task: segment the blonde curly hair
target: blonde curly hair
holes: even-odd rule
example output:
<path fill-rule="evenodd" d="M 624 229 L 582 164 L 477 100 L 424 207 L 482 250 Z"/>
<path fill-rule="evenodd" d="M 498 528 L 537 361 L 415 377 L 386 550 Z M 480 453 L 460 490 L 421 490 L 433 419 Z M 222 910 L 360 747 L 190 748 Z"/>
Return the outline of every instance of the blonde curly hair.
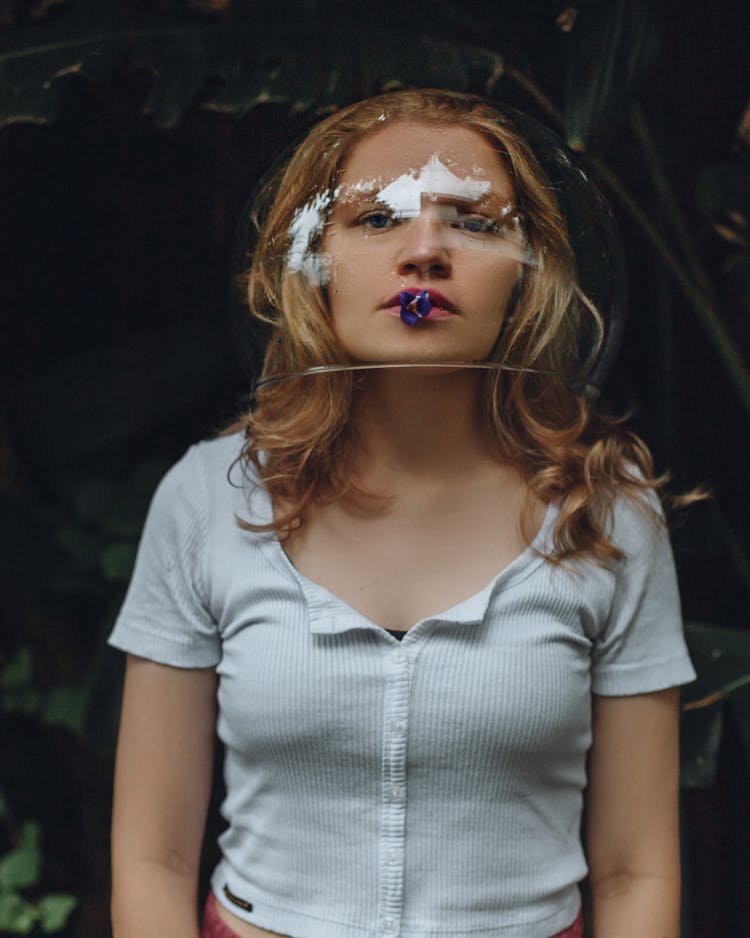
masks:
<path fill-rule="evenodd" d="M 615 495 L 632 496 L 658 523 L 660 516 L 648 494 L 662 487 L 665 478 L 655 478 L 652 456 L 643 441 L 580 392 L 603 339 L 602 317 L 576 284 L 576 261 L 555 192 L 530 147 L 509 116 L 482 97 L 441 90 L 408 90 L 388 93 L 346 106 L 315 125 L 287 162 L 264 185 L 253 214 L 259 237 L 246 278 L 250 313 L 267 324 L 270 331 L 262 376 L 300 371 L 321 364 L 346 364 L 348 359 L 337 341 L 324 287 L 289 266 L 290 230 L 296 212 L 326 193 L 333 193 L 349 153 L 359 141 L 383 127 L 383 121 L 409 121 L 474 129 L 494 147 L 511 177 L 532 263 L 526 266 L 522 285 L 490 358 L 511 367 L 484 375 L 484 408 L 496 442 L 498 458 L 516 464 L 532 496 L 559 506 L 550 561 L 557 562 L 584 555 L 603 563 L 622 556 L 607 534 Z M 302 525 L 309 505 L 352 493 L 351 468 L 354 442 L 350 422 L 353 387 L 351 373 L 328 373 L 311 380 L 299 377 L 263 387 L 255 406 L 226 432 L 244 429 L 246 440 L 240 460 L 253 465 L 276 506 L 286 506 L 269 526 L 240 523 L 251 530 L 273 529 L 282 539 Z"/>

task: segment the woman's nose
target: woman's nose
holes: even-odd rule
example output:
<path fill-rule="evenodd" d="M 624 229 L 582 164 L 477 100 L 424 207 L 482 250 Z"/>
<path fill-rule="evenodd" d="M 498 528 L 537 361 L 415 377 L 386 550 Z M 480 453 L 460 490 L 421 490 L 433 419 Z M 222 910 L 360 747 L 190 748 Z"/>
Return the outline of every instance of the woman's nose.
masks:
<path fill-rule="evenodd" d="M 418 274 L 423 277 L 433 276 L 444 277 L 449 276 L 451 269 L 451 257 L 444 223 L 432 213 L 423 211 L 416 217 L 404 224 L 403 240 L 399 250 L 397 269 L 399 274 L 408 275 Z"/>

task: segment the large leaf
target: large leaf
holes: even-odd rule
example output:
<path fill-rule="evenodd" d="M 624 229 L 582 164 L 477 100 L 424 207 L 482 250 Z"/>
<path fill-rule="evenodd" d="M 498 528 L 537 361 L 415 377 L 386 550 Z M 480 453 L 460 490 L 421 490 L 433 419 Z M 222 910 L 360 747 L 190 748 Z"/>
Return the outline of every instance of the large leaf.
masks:
<path fill-rule="evenodd" d="M 683 709 L 689 711 L 711 706 L 725 699 L 742 688 L 750 685 L 750 631 L 691 622 L 686 624 L 686 637 L 692 660 L 698 676 L 696 681 L 686 687 L 683 696 Z"/>
<path fill-rule="evenodd" d="M 26 646 L 20 646 L 17 651 L 16 656 L 6 664 L 0 672 L 0 711 L 7 713 L 16 713 L 33 714 L 38 712 L 42 704 L 42 695 L 39 689 L 33 684 L 33 667 L 30 649 Z"/>
<path fill-rule="evenodd" d="M 0 934 L 29 934 L 33 929 L 38 919 L 38 912 L 36 908 L 15 892 L 0 894 Z"/>
<path fill-rule="evenodd" d="M 61 17 L 42 26 L 15 30 L 14 46 L 0 44 L 0 126 L 19 121 L 47 121 L 57 114 L 60 98 L 60 80 L 71 73 L 103 81 L 118 67 L 145 69 L 154 79 L 144 109 L 161 127 L 174 127 L 188 107 L 200 96 L 202 104 L 241 116 L 262 102 L 285 103 L 296 109 L 312 107 L 324 109 L 395 86 L 410 85 L 480 89 L 483 82 L 495 81 L 502 72 L 502 57 L 487 50 L 431 37 L 374 29 L 352 29 L 350 35 L 336 37 L 328 24 L 321 25 L 317 17 L 265 25 L 255 22 L 224 25 L 165 23 L 154 17 L 146 23 L 118 7 L 118 17 L 101 13 L 101 6 L 84 4 L 89 16 Z"/>
<path fill-rule="evenodd" d="M 0 711 L 4 713 L 20 713 L 39 716 L 43 722 L 49 725 L 61 726 L 76 734 L 82 735 L 88 714 L 91 692 L 91 681 L 87 677 L 75 684 L 57 685 L 44 694 L 34 683 L 33 665 L 30 648 L 21 645 L 16 655 L 0 672 Z M 0 817 L 2 817 L 2 804 L 0 800 Z"/>
<path fill-rule="evenodd" d="M 648 72 L 655 58 L 658 36 L 655 15 L 657 5 L 649 0 L 590 0 L 576 4 L 577 14 L 570 24 L 566 53 L 565 128 L 568 141 L 573 148 L 584 149 L 593 143 L 601 145 L 615 133 L 627 119 L 630 104 L 637 86 Z"/>
<path fill-rule="evenodd" d="M 46 121 L 56 114 L 59 103 L 59 80 L 70 74 L 87 74 L 91 77 L 102 77 L 109 72 L 112 62 L 124 54 L 128 26 L 117 19 L 118 9 L 114 4 L 98 4 L 91 0 L 80 0 L 48 23 L 19 25 L 0 34 L 0 125 L 18 121 Z"/>
<path fill-rule="evenodd" d="M 723 725 L 723 712 L 720 706 L 716 705 L 705 709 L 687 712 L 682 715 L 680 730 L 680 783 L 683 788 L 690 789 L 707 787 L 713 782 L 718 766 L 718 757 Z"/>
<path fill-rule="evenodd" d="M 21 828 L 18 846 L 5 855 L 0 861 L 0 890 L 8 891 L 28 888 L 35 885 L 39 879 L 41 871 L 40 829 L 38 824 L 33 821 L 25 821 Z"/>
<path fill-rule="evenodd" d="M 88 714 L 90 695 L 90 682 L 85 680 L 77 684 L 64 685 L 53 688 L 47 696 L 40 713 L 41 718 L 47 725 L 61 726 L 78 735 L 83 734 Z"/>
<path fill-rule="evenodd" d="M 686 637 L 698 679 L 683 690 L 683 709 L 681 731 L 681 783 L 685 788 L 705 787 L 713 781 L 717 767 L 723 720 L 723 704 L 728 701 L 737 722 L 740 733 L 750 755 L 750 632 L 697 623 L 687 623 Z"/>
<path fill-rule="evenodd" d="M 69 894 L 48 894 L 40 899 L 38 903 L 38 909 L 42 931 L 47 935 L 61 930 L 65 925 L 70 915 L 78 903 L 77 898 Z"/>

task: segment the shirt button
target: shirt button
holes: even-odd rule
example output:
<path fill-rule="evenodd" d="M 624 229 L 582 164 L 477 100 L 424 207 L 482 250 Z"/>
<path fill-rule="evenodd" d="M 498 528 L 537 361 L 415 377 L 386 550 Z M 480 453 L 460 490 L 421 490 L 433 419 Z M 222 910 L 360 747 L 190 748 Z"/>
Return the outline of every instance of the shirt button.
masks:
<path fill-rule="evenodd" d="M 387 860 L 390 865 L 394 865 L 398 863 L 399 859 L 399 851 L 395 849 L 389 849 L 387 855 Z"/>
<path fill-rule="evenodd" d="M 406 725 L 403 721 L 397 720 L 391 722 L 390 726 L 390 730 L 393 735 L 401 736 L 405 735 L 406 731 Z"/>
<path fill-rule="evenodd" d="M 392 786 L 389 793 L 389 799 L 392 803 L 401 804 L 405 802 L 405 790 L 403 786 Z"/>
<path fill-rule="evenodd" d="M 386 918 L 383 924 L 384 928 L 384 932 L 388 934 L 393 934 L 396 930 L 396 924 L 394 920 L 390 918 Z"/>

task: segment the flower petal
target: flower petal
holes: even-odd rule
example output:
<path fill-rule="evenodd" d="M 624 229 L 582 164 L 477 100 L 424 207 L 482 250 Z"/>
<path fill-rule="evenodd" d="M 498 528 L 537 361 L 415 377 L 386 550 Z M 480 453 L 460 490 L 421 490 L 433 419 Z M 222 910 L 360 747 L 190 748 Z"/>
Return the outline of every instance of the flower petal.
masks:
<path fill-rule="evenodd" d="M 415 302 L 415 310 L 421 318 L 428 316 L 434 306 L 430 301 L 429 296 L 429 292 L 425 290 L 420 293 Z"/>
<path fill-rule="evenodd" d="M 401 304 L 400 317 L 403 322 L 410 326 L 414 326 L 419 320 L 428 316 L 434 305 L 430 302 L 428 291 L 422 291 L 418 294 L 408 291 L 403 291 L 399 293 L 399 299 Z"/>
<path fill-rule="evenodd" d="M 400 312 L 401 321 L 407 325 L 413 327 L 418 321 L 420 317 L 413 309 L 413 304 L 415 299 L 415 295 L 407 291 L 402 291 L 399 295 L 401 305 Z"/>

